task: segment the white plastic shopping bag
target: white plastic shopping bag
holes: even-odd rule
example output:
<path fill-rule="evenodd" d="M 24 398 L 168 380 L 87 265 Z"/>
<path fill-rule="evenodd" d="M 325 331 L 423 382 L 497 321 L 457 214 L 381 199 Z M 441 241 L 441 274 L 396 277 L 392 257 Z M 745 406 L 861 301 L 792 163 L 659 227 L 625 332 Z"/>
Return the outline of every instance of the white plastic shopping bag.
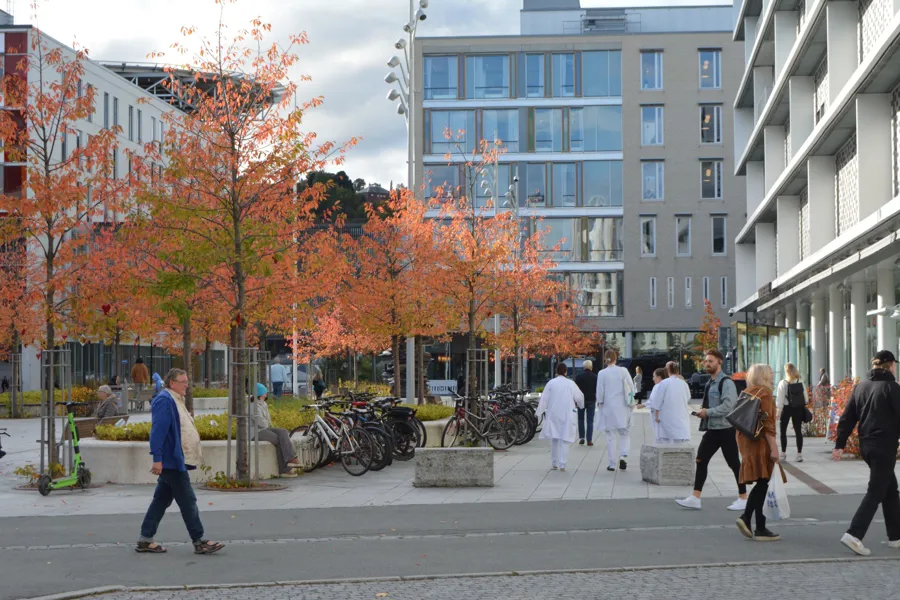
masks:
<path fill-rule="evenodd" d="M 777 469 L 773 471 L 770 481 L 763 509 L 763 513 L 768 520 L 783 520 L 790 517 L 790 507 L 785 485 L 786 477 L 780 464 L 778 464 Z"/>

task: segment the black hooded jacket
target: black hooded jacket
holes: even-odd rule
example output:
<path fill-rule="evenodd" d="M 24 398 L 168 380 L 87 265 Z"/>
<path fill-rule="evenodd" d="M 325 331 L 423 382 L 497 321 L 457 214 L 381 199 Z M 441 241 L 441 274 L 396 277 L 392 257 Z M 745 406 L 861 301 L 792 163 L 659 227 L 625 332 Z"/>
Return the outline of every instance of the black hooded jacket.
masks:
<path fill-rule="evenodd" d="M 838 424 L 835 449 L 843 449 L 854 428 L 858 425 L 860 444 L 876 448 L 883 451 L 896 453 L 900 436 L 900 386 L 890 371 L 882 369 L 873 369 L 866 378 L 860 381 L 852 392 Z"/>

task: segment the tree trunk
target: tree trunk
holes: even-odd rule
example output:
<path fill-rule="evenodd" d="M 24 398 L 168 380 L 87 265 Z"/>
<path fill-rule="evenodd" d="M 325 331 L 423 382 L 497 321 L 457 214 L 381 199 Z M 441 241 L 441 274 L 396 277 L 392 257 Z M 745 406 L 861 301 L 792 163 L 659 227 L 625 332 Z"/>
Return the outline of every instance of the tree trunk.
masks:
<path fill-rule="evenodd" d="M 125 374 L 119 374 L 118 370 L 121 366 L 120 344 L 121 338 L 121 332 L 120 328 L 116 327 L 113 343 L 114 344 L 113 353 L 113 358 L 115 365 L 114 370 L 114 374 L 119 375 L 119 383 L 124 385 L 126 376 Z"/>
<path fill-rule="evenodd" d="M 193 416 L 194 412 L 192 389 L 194 381 L 193 374 L 193 368 L 191 352 L 192 344 L 191 317 L 187 316 L 183 318 L 182 325 L 183 338 L 182 342 L 184 361 L 184 367 L 189 383 L 184 399 L 186 408 Z"/>
<path fill-rule="evenodd" d="M 392 335 L 392 354 L 394 366 L 394 378 L 393 395 L 396 397 L 401 397 L 400 372 L 400 338 L 396 335 Z"/>
<path fill-rule="evenodd" d="M 209 389 L 212 378 L 212 370 L 213 366 L 211 344 L 208 336 L 205 341 L 204 355 L 205 371 L 204 387 Z"/>
<path fill-rule="evenodd" d="M 424 363 L 424 345 L 422 336 L 416 336 L 416 365 L 417 379 L 416 379 L 418 394 L 418 399 L 417 404 L 421 405 L 425 404 L 426 393 Z"/>
<path fill-rule="evenodd" d="M 54 375 L 51 360 L 51 365 L 44 372 L 45 414 L 50 417 L 47 421 L 48 458 L 48 464 L 59 463 L 59 455 L 56 443 L 56 433 L 54 383 Z M 46 348 L 51 351 L 55 344 L 55 327 L 48 313 L 46 323 Z M 48 312 L 54 303 L 54 293 L 52 289 L 47 294 Z M 48 281 L 53 277 L 52 261 L 48 261 Z M 43 350 L 39 359 L 43 361 Z"/>

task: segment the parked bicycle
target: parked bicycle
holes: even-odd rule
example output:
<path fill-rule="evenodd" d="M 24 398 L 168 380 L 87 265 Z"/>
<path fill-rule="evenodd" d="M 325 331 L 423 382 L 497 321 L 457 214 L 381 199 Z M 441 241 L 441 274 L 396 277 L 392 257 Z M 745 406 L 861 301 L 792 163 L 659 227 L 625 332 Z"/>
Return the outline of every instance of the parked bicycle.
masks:
<path fill-rule="evenodd" d="M 445 426 L 442 435 L 442 447 L 450 447 L 469 442 L 480 441 L 485 441 L 496 450 L 505 450 L 512 446 L 518 437 L 518 428 L 514 420 L 508 412 L 500 410 L 494 411 L 499 401 L 493 400 L 482 400 L 455 395 L 456 411 Z M 466 408 L 466 404 L 472 406 L 483 405 L 489 409 L 483 411 L 484 417 Z"/>
<path fill-rule="evenodd" d="M 309 472 L 336 459 L 340 461 L 346 472 L 353 476 L 361 476 L 370 469 L 376 453 L 372 436 L 365 430 L 357 425 L 352 425 L 327 412 L 331 402 L 310 405 L 316 412 L 313 423 L 295 428 L 290 436 L 298 435 L 310 437 L 309 445 L 313 458 L 312 464 L 304 467 L 304 472 Z"/>

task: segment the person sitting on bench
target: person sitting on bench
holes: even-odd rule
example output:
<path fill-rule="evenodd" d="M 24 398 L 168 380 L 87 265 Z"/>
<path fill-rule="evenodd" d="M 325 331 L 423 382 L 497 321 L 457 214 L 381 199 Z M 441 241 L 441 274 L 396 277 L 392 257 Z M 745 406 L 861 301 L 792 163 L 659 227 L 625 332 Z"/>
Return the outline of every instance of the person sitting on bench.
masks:
<path fill-rule="evenodd" d="M 118 398 L 108 385 L 104 385 L 99 387 L 97 392 L 99 401 L 100 401 L 94 416 L 99 420 L 109 417 L 119 416 L 118 402 Z"/>

